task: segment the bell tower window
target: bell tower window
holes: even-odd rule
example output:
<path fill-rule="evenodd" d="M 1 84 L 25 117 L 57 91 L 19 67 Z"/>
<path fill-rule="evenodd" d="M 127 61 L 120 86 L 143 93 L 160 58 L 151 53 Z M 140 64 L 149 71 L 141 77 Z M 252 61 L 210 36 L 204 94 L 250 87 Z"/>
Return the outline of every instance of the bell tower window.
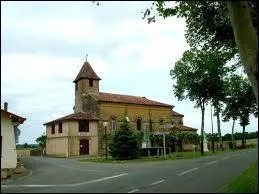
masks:
<path fill-rule="evenodd" d="M 89 86 L 92 87 L 93 87 L 93 79 L 89 79 Z"/>

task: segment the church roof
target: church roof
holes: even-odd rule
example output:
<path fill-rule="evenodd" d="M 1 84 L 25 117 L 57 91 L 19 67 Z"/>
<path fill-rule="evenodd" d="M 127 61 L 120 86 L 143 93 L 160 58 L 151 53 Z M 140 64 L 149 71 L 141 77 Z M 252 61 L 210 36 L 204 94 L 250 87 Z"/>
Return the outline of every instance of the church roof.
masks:
<path fill-rule="evenodd" d="M 99 119 L 95 116 L 89 113 L 85 112 L 77 112 L 79 113 L 74 113 L 60 118 L 55 120 L 51 121 L 48 122 L 43 124 L 43 125 L 47 125 L 55 123 L 62 121 L 73 120 L 97 120 Z"/>
<path fill-rule="evenodd" d="M 181 124 L 167 124 L 159 126 L 156 130 L 156 132 L 169 132 L 173 130 L 182 131 L 197 131 L 198 129 L 193 128 L 186 126 L 185 126 Z"/>
<path fill-rule="evenodd" d="M 74 83 L 80 80 L 81 79 L 87 78 L 88 79 L 101 80 L 94 71 L 89 63 L 86 61 L 83 65 L 75 80 L 73 81 Z"/>
<path fill-rule="evenodd" d="M 184 115 L 179 113 L 172 110 L 172 116 L 175 116 L 184 117 Z"/>
<path fill-rule="evenodd" d="M 147 99 L 146 97 L 133 96 L 129 95 L 116 94 L 108 93 L 99 92 L 99 95 L 96 95 L 92 94 L 92 95 L 97 101 L 102 102 L 109 102 L 118 103 L 135 104 L 145 105 L 162 106 L 173 107 L 173 105 L 171 105 L 155 101 Z"/>
<path fill-rule="evenodd" d="M 182 131 L 197 131 L 198 129 L 193 128 L 186 126 L 185 126 L 181 124 L 174 124 L 173 130 L 174 129 Z"/>

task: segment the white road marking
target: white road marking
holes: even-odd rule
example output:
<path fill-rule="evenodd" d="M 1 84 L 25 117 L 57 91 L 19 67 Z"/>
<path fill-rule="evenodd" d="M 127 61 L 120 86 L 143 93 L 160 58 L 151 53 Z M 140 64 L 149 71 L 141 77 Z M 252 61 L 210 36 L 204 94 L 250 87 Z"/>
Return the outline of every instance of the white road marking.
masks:
<path fill-rule="evenodd" d="M 76 186 L 92 183 L 97 182 L 98 182 L 109 179 L 111 179 L 123 176 L 129 174 L 127 173 L 122 173 L 124 174 L 114 175 L 116 176 L 107 177 L 95 180 L 85 182 L 81 183 L 77 183 L 73 185 Z"/>
<path fill-rule="evenodd" d="M 84 185 L 86 184 L 98 182 L 106 180 L 115 178 L 127 175 L 129 173 L 125 173 L 121 174 L 109 177 L 102 178 L 100 179 L 92 180 L 85 182 L 72 184 L 68 184 L 54 185 L 1 185 L 2 188 L 13 187 L 58 187 L 56 186 L 64 187 L 69 186 L 67 187 L 72 186 L 70 187 L 75 186 Z"/>
<path fill-rule="evenodd" d="M 217 162 L 218 161 L 214 161 L 212 162 L 211 162 L 205 165 L 210 165 Z"/>
<path fill-rule="evenodd" d="M 128 193 L 132 193 L 138 191 L 140 189 L 137 189 L 133 190 L 128 192 Z"/>
<path fill-rule="evenodd" d="M 165 180 L 160 180 L 162 181 L 158 181 L 151 184 L 149 185 L 155 185 L 164 181 Z"/>
<path fill-rule="evenodd" d="M 231 156 L 228 156 L 222 159 L 223 160 L 224 160 L 230 157 Z"/>
<path fill-rule="evenodd" d="M 184 174 L 198 169 L 199 168 L 193 168 L 193 169 L 186 171 L 182 173 L 178 174 L 178 176 L 180 176 Z"/>

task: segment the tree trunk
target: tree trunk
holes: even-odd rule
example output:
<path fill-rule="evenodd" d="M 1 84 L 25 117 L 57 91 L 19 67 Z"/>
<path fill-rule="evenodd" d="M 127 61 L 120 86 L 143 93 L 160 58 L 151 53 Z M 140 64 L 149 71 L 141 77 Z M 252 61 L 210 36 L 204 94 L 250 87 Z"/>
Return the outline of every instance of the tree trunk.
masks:
<path fill-rule="evenodd" d="M 202 102 L 201 110 L 202 112 L 202 116 L 201 131 L 201 147 L 200 145 L 201 151 L 201 155 L 205 154 L 204 153 L 203 141 L 204 129 L 204 113 L 205 111 L 204 102 Z"/>
<path fill-rule="evenodd" d="M 220 148 L 223 152 L 223 145 L 221 133 L 220 124 L 220 123 L 219 108 L 217 104 L 216 109 L 217 123 L 218 132 L 219 136 Z"/>
<path fill-rule="evenodd" d="M 238 48 L 242 63 L 250 81 L 252 85 L 255 95 L 257 104 L 258 106 L 258 59 L 257 61 L 258 55 L 258 41 L 256 32 L 252 22 L 247 1 L 228 1 L 228 9 L 231 22 L 234 34 L 236 44 Z"/>
<path fill-rule="evenodd" d="M 232 139 L 232 149 L 234 149 L 234 131 L 235 119 L 233 120 L 232 131 L 231 137 Z"/>
<path fill-rule="evenodd" d="M 183 150 L 183 140 L 181 139 L 179 143 L 180 151 L 181 153 Z"/>
<path fill-rule="evenodd" d="M 214 141 L 213 128 L 213 120 L 212 107 L 212 103 L 211 105 L 211 118 L 212 132 L 212 137 L 211 135 L 212 141 L 212 151 L 214 154 L 215 150 Z"/>
<path fill-rule="evenodd" d="M 242 141 L 242 148 L 245 149 L 245 124 L 243 127 Z"/>

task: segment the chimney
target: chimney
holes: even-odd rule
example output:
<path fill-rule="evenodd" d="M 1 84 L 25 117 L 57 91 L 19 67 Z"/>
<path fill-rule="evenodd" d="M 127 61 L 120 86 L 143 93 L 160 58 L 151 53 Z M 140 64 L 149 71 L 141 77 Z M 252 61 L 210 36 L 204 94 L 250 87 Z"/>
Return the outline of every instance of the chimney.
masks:
<path fill-rule="evenodd" d="M 4 110 L 7 111 L 8 107 L 8 103 L 6 102 L 4 102 Z"/>

